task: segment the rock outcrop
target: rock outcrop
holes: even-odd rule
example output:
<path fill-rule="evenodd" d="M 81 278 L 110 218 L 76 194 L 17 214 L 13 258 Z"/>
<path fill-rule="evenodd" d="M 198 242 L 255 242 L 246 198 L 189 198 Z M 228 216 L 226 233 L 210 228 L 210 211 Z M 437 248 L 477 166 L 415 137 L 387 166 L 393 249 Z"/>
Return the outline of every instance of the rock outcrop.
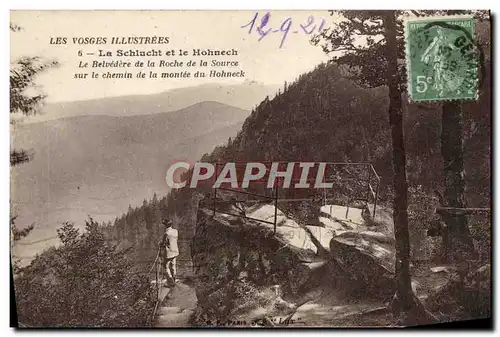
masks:
<path fill-rule="evenodd" d="M 225 320 L 260 319 L 262 315 L 274 314 L 286 307 L 293 308 L 303 295 L 324 285 L 341 287 L 346 291 L 356 291 L 369 285 L 382 297 L 392 290 L 392 275 L 394 271 L 393 240 L 391 236 L 392 225 L 387 223 L 377 224 L 364 209 L 329 205 L 322 207 L 318 225 L 307 225 L 298 223 L 270 204 L 262 204 L 244 209 L 246 218 L 216 213 L 211 210 L 200 208 L 198 212 L 198 221 L 192 247 L 193 264 L 198 281 L 196 285 L 198 304 L 196 315 L 198 325 L 216 322 L 220 324 Z M 279 287 L 282 291 L 282 296 L 273 295 L 272 287 Z M 272 224 L 276 211 L 276 234 Z"/>
<path fill-rule="evenodd" d="M 356 284 L 366 292 L 386 296 L 394 292 L 394 285 L 395 259 L 392 217 L 385 215 L 384 221 L 380 221 L 381 217 L 374 219 L 365 211 L 359 208 L 350 208 L 334 205 L 327 205 L 322 207 L 320 221 L 326 228 L 330 228 L 335 232 L 329 243 L 329 250 L 332 260 L 349 275 Z M 379 213 L 388 212 L 379 208 Z"/>
<path fill-rule="evenodd" d="M 320 209 L 318 221 L 313 224 L 300 223 L 269 204 L 261 204 L 246 208 L 239 207 L 230 213 L 236 213 L 244 208 L 245 217 L 221 214 L 202 208 L 198 209 L 197 227 L 192 246 L 192 257 L 197 281 L 195 285 L 198 302 L 193 321 L 196 325 L 225 326 L 245 326 L 287 324 L 300 318 L 307 326 L 356 325 L 391 324 L 384 311 L 395 292 L 395 247 L 392 215 L 388 209 L 379 206 L 376 216 L 372 217 L 368 209 L 373 210 L 373 205 L 363 208 L 351 208 L 335 205 L 325 205 Z M 448 281 L 457 275 L 455 266 L 439 266 L 428 264 L 411 265 L 412 285 L 415 295 L 435 313 L 442 306 L 441 299 L 455 298 L 457 285 Z M 461 301 L 474 296 L 487 298 L 489 289 L 486 285 L 489 268 L 483 267 L 467 276 Z M 457 302 L 449 303 L 451 307 L 462 305 Z M 275 214 L 277 219 L 275 233 L 273 224 Z M 487 304 L 476 310 L 486 311 Z M 366 318 L 367 313 L 377 318 Z"/>

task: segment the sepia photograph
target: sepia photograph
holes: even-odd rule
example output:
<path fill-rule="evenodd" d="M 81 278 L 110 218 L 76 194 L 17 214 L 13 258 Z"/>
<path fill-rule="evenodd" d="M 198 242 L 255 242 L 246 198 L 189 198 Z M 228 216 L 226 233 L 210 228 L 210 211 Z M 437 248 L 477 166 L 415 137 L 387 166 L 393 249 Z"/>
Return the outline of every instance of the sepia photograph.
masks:
<path fill-rule="evenodd" d="M 217 328 L 221 329 L 386 328 L 492 328 L 492 32 L 490 10 L 10 10 L 10 56 L 10 237 L 11 327 L 21 330 L 40 328 Z"/>

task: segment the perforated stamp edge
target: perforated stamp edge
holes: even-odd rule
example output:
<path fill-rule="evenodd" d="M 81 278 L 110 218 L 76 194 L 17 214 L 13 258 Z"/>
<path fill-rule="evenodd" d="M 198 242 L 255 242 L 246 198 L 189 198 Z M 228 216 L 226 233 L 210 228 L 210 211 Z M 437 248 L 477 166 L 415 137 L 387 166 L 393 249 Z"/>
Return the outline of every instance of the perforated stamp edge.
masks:
<path fill-rule="evenodd" d="M 462 20 L 467 19 L 474 21 L 474 47 L 478 50 L 477 41 L 477 20 L 473 15 L 440 15 L 420 17 L 418 16 L 411 16 L 403 18 L 404 36 L 404 40 L 405 62 L 407 79 L 406 77 L 408 98 L 409 103 L 434 103 L 446 101 L 455 101 L 474 102 L 478 100 L 480 96 L 478 82 L 479 84 L 479 60 L 476 54 L 475 62 L 476 64 L 475 72 L 476 76 L 475 83 L 475 93 L 473 97 L 462 98 L 446 97 L 435 99 L 422 99 L 414 100 L 412 96 L 411 84 L 412 80 L 411 74 L 409 52 L 410 47 L 409 44 L 409 24 L 418 21 L 425 21 L 427 22 L 438 21 Z"/>

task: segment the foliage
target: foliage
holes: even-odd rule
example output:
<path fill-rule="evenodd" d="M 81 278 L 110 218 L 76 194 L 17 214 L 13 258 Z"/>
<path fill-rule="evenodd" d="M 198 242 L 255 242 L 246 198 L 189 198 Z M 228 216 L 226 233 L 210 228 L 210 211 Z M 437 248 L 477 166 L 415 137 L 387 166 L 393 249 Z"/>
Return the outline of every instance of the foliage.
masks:
<path fill-rule="evenodd" d="M 488 262 L 487 264 L 476 266 L 462 278 L 455 274 L 449 280 L 446 284 L 441 287 L 437 287 L 430 295 L 426 301 L 426 306 L 435 312 L 438 312 L 442 321 L 451 321 L 477 319 L 491 317 L 491 282 L 492 278 L 491 271 L 491 266 Z"/>
<path fill-rule="evenodd" d="M 46 96 L 43 93 L 37 92 L 35 82 L 36 76 L 47 69 L 58 65 L 57 61 L 49 61 L 37 56 L 24 56 L 10 63 L 10 113 L 21 113 L 26 116 L 36 114 L 37 109 Z M 10 23 L 10 30 L 13 32 L 18 32 L 22 30 L 22 28 L 14 23 Z M 30 89 L 32 92 L 30 95 Z"/>
<path fill-rule="evenodd" d="M 492 233 L 491 226 L 491 217 L 485 217 L 484 214 L 475 215 L 469 216 L 469 224 L 471 232 L 471 235 L 474 240 L 476 251 L 477 251 L 479 260 L 483 263 L 491 263 L 492 248 L 491 233 Z"/>
<path fill-rule="evenodd" d="M 127 212 L 116 218 L 112 223 L 108 224 L 104 227 L 104 231 L 107 238 L 117 244 L 119 248 L 127 251 L 125 255 L 127 259 L 133 263 L 134 270 L 142 272 L 146 272 L 149 268 L 156 255 L 158 249 L 157 244 L 160 239 L 162 233 L 161 218 L 168 216 L 167 205 L 167 197 L 158 198 L 156 194 L 149 200 L 144 200 L 141 206 L 133 208 L 130 204 Z"/>
<path fill-rule="evenodd" d="M 408 191 L 409 200 L 408 201 L 408 215 L 410 236 L 411 248 L 411 256 L 413 260 L 427 260 L 436 259 L 439 257 L 437 253 L 441 246 L 440 238 L 436 238 L 427 236 L 427 230 L 431 228 L 433 224 L 440 220 L 438 216 L 434 212 L 435 208 L 438 204 L 437 198 L 425 191 L 422 185 L 418 185 L 416 186 L 409 186 Z"/>
<path fill-rule="evenodd" d="M 41 92 L 35 82 L 37 75 L 46 70 L 59 64 L 55 61 L 49 61 L 37 56 L 24 56 L 11 62 L 10 67 L 9 85 L 10 93 L 10 114 L 20 113 L 25 116 L 35 115 L 46 96 Z M 31 157 L 25 150 L 11 149 L 10 158 L 11 165 L 16 165 L 28 161 Z M 17 33 L 22 28 L 10 22 L 10 30 Z"/>
<path fill-rule="evenodd" d="M 61 246 L 50 248 L 35 258 L 29 266 L 22 268 L 15 280 L 16 299 L 19 321 L 30 326 L 61 327 L 146 327 L 154 306 L 155 294 L 147 277 L 132 271 L 132 267 L 115 245 L 109 243 L 99 225 L 91 217 L 86 223 L 85 231 L 80 234 L 73 224 L 65 223 L 58 231 Z"/>
<path fill-rule="evenodd" d="M 17 216 L 11 213 L 10 218 L 10 227 L 11 231 L 10 246 L 11 250 L 15 244 L 20 240 L 25 237 L 29 235 L 34 228 L 34 224 L 32 224 L 27 227 L 21 229 L 17 227 L 15 223 Z M 17 258 L 15 256 L 11 256 L 12 268 L 14 273 L 18 272 L 21 261 Z"/>
<path fill-rule="evenodd" d="M 377 87 L 385 85 L 385 75 L 387 66 L 387 62 L 385 56 L 385 43 L 383 21 L 384 11 L 347 11 L 331 12 L 332 15 L 340 15 L 342 19 L 323 31 L 312 39 L 314 43 L 321 46 L 324 52 L 332 55 L 332 59 L 339 65 L 345 65 L 348 70 L 349 77 L 365 87 Z M 404 57 L 404 42 L 402 38 L 403 34 L 399 34 L 398 47 L 398 54 L 402 60 Z M 398 22 L 398 27 L 401 32 L 403 28 L 402 18 Z M 404 76 L 404 69 L 401 62 L 400 76 Z"/>
<path fill-rule="evenodd" d="M 35 89 L 35 79 L 38 74 L 46 69 L 57 65 L 56 61 L 48 62 L 43 60 L 39 57 L 23 57 L 11 63 L 10 72 L 10 113 L 21 113 L 26 116 L 36 113 L 36 110 L 46 96 L 39 93 L 33 95 L 29 93 L 29 89 Z M 17 228 L 15 221 L 17 215 L 11 215 L 10 219 L 11 233 L 11 246 L 21 239 L 29 234 L 35 226 L 32 224 L 22 229 Z M 11 149 L 10 154 L 10 165 L 12 166 L 27 162 L 31 159 L 32 155 L 23 149 Z M 9 23 L 11 32 L 18 32 L 22 28 L 13 23 Z M 18 262 L 14 261 L 14 269 L 16 270 Z M 36 92 L 36 89 L 32 91 Z"/>
<path fill-rule="evenodd" d="M 27 89 L 35 87 L 35 79 L 38 74 L 46 69 L 57 65 L 57 62 L 47 62 L 39 57 L 23 57 L 15 61 L 15 63 L 11 65 L 10 74 L 10 113 L 21 113 L 25 115 L 29 115 L 36 114 L 36 110 L 46 96 L 44 94 L 38 93 L 31 95 L 27 94 Z"/>
<path fill-rule="evenodd" d="M 11 243 L 14 244 L 21 239 L 25 237 L 34 229 L 34 225 L 32 224 L 29 226 L 22 229 L 17 228 L 15 225 L 15 221 L 17 217 L 18 216 L 12 215 L 11 216 L 10 220 L 11 224 L 11 230 L 12 239 Z"/>

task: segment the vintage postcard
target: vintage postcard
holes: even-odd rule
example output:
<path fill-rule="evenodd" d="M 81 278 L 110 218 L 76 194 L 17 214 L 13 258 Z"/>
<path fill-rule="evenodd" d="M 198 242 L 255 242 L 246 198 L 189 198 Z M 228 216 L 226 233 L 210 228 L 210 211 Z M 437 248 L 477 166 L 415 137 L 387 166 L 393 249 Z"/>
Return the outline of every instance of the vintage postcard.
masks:
<path fill-rule="evenodd" d="M 485 10 L 287 11 L 278 10 L 184 11 L 12 11 L 10 15 L 10 189 L 11 271 L 14 327 L 24 328 L 56 327 L 97 328 L 338 328 L 440 325 L 454 327 L 467 320 L 481 327 L 491 326 L 491 222 L 492 48 L 490 12 Z"/>

